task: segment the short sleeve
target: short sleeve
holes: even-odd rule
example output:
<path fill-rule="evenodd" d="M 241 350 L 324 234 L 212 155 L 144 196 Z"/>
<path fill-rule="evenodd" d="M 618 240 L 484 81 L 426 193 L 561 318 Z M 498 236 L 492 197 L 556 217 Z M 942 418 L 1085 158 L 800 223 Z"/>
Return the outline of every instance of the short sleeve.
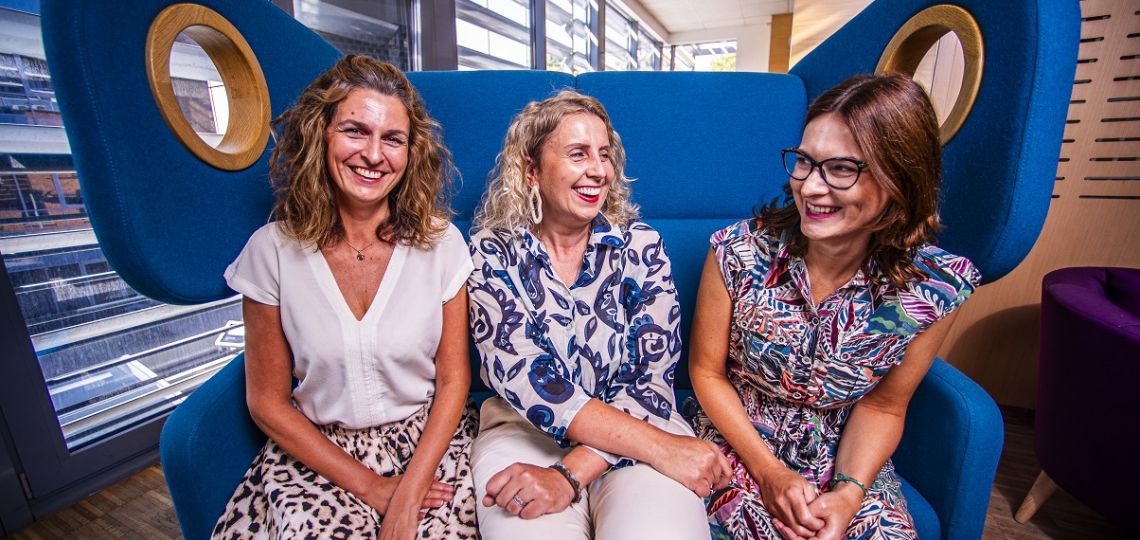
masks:
<path fill-rule="evenodd" d="M 918 324 L 919 328 L 925 328 L 946 317 L 964 303 L 981 283 L 981 274 L 969 259 L 949 253 L 936 246 L 928 245 L 920 249 L 915 258 L 915 267 L 927 278 L 911 284 L 910 290 L 899 294 L 903 307 Z"/>
<path fill-rule="evenodd" d="M 714 232 L 710 238 L 710 245 L 713 251 L 720 272 L 730 296 L 733 301 L 737 301 L 737 293 L 740 289 L 740 281 L 742 269 L 748 268 L 745 263 L 746 254 L 741 251 L 748 248 L 747 241 L 751 231 L 749 225 L 750 220 L 744 220 Z"/>
<path fill-rule="evenodd" d="M 275 306 L 280 304 L 280 271 L 279 244 L 281 240 L 277 222 L 266 225 L 254 232 L 235 261 L 227 267 L 224 276 L 229 287 L 247 297 L 261 303 Z"/>
<path fill-rule="evenodd" d="M 450 224 L 435 248 L 439 251 L 439 259 L 442 263 L 442 304 L 450 301 L 466 283 L 474 268 L 468 246 L 461 233 L 454 224 Z"/>

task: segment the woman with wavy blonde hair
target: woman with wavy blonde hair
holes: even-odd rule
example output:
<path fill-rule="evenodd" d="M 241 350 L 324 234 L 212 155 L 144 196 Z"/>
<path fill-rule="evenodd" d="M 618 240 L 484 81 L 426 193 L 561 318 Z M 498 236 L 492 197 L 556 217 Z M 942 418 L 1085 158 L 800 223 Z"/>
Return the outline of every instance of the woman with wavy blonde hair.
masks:
<path fill-rule="evenodd" d="M 631 202 L 621 142 L 599 101 L 565 90 L 552 98 L 527 105 L 510 127 L 492 179 L 478 211 L 470 243 L 475 270 L 469 282 L 473 336 L 481 357 L 483 379 L 499 395 L 483 402 L 480 429 L 472 454 L 481 534 L 488 539 L 686 538 L 709 537 L 700 497 L 725 484 L 730 468 L 712 444 L 697 439 L 674 405 L 673 376 L 680 354 L 679 305 L 662 239 L 652 227 L 636 219 L 638 210 Z"/>
<path fill-rule="evenodd" d="M 537 187 L 526 182 L 526 172 L 529 164 L 539 159 L 543 144 L 565 116 L 581 113 L 589 113 L 601 120 L 612 143 L 609 156 L 615 175 L 608 188 L 609 193 L 602 203 L 601 213 L 610 223 L 625 224 L 639 217 L 639 208 L 631 202 L 631 179 L 624 176 L 625 154 L 620 137 L 613 127 L 606 111 L 596 99 L 565 89 L 555 96 L 544 101 L 529 103 L 509 128 L 503 148 L 496 160 L 496 167 L 475 217 L 473 229 L 485 228 L 512 231 L 524 226 L 533 227 L 541 220 L 541 206 Z"/>
<path fill-rule="evenodd" d="M 470 375 L 467 357 L 467 294 L 464 285 L 473 267 L 460 232 L 446 220 L 450 157 L 417 92 L 398 68 L 363 56 L 347 56 L 315 80 L 292 107 L 275 120 L 279 141 L 271 159 L 271 178 L 277 188 L 276 221 L 257 230 L 225 275 L 230 287 L 242 293 L 246 335 L 247 402 L 254 421 L 269 437 L 214 529 L 214 538 L 476 538 L 475 503 L 468 452 L 476 426 L 474 411 L 468 401 Z"/>

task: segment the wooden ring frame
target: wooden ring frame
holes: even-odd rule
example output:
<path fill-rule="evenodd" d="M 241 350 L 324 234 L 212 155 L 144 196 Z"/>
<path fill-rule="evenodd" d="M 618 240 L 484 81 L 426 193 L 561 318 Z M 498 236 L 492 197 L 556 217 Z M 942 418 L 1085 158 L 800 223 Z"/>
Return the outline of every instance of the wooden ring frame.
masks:
<path fill-rule="evenodd" d="M 266 80 L 254 53 L 237 29 L 217 12 L 197 4 L 182 3 L 171 5 L 158 14 L 150 26 L 146 43 L 147 76 L 152 93 L 166 122 L 184 146 L 201 160 L 219 169 L 233 171 L 245 169 L 257 161 L 266 147 L 269 135 L 270 103 Z M 170 74 L 170 57 L 176 37 L 184 32 L 195 40 L 215 64 L 226 88 L 230 119 L 227 130 L 217 148 L 212 147 L 200 138 L 185 117 L 175 95 Z"/>
<path fill-rule="evenodd" d="M 960 7 L 941 3 L 922 10 L 906 22 L 888 43 L 876 67 L 876 73 L 901 72 L 913 77 L 923 57 L 936 42 L 949 32 L 955 33 L 962 45 L 965 63 L 963 73 L 962 85 L 952 109 L 940 127 L 940 140 L 942 145 L 947 144 L 959 130 L 968 116 L 977 97 L 983 72 L 984 49 L 981 30 L 977 22 L 969 12 Z"/>

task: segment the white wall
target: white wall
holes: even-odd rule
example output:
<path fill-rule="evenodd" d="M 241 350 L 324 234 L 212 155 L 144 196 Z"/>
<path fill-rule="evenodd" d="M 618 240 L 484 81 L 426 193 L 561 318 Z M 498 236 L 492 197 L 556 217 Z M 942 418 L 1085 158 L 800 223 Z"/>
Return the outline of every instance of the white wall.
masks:
<path fill-rule="evenodd" d="M 671 37 L 671 43 L 677 45 L 718 41 L 735 40 L 737 44 L 737 57 L 736 61 L 737 71 L 743 71 L 764 72 L 768 71 L 771 29 L 771 23 L 770 19 L 761 24 L 673 33 Z"/>

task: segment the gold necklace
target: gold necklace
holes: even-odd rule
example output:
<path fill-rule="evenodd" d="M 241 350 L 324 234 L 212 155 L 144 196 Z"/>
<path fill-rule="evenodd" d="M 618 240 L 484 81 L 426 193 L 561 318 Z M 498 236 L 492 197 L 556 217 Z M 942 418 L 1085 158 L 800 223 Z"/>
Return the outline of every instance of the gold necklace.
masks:
<path fill-rule="evenodd" d="M 343 238 L 345 244 L 349 247 L 356 252 L 356 259 L 359 261 L 364 261 L 366 257 L 365 258 L 364 252 L 377 242 L 379 240 L 375 240 L 367 245 L 360 249 L 357 248 L 347 241 L 347 237 Z"/>

